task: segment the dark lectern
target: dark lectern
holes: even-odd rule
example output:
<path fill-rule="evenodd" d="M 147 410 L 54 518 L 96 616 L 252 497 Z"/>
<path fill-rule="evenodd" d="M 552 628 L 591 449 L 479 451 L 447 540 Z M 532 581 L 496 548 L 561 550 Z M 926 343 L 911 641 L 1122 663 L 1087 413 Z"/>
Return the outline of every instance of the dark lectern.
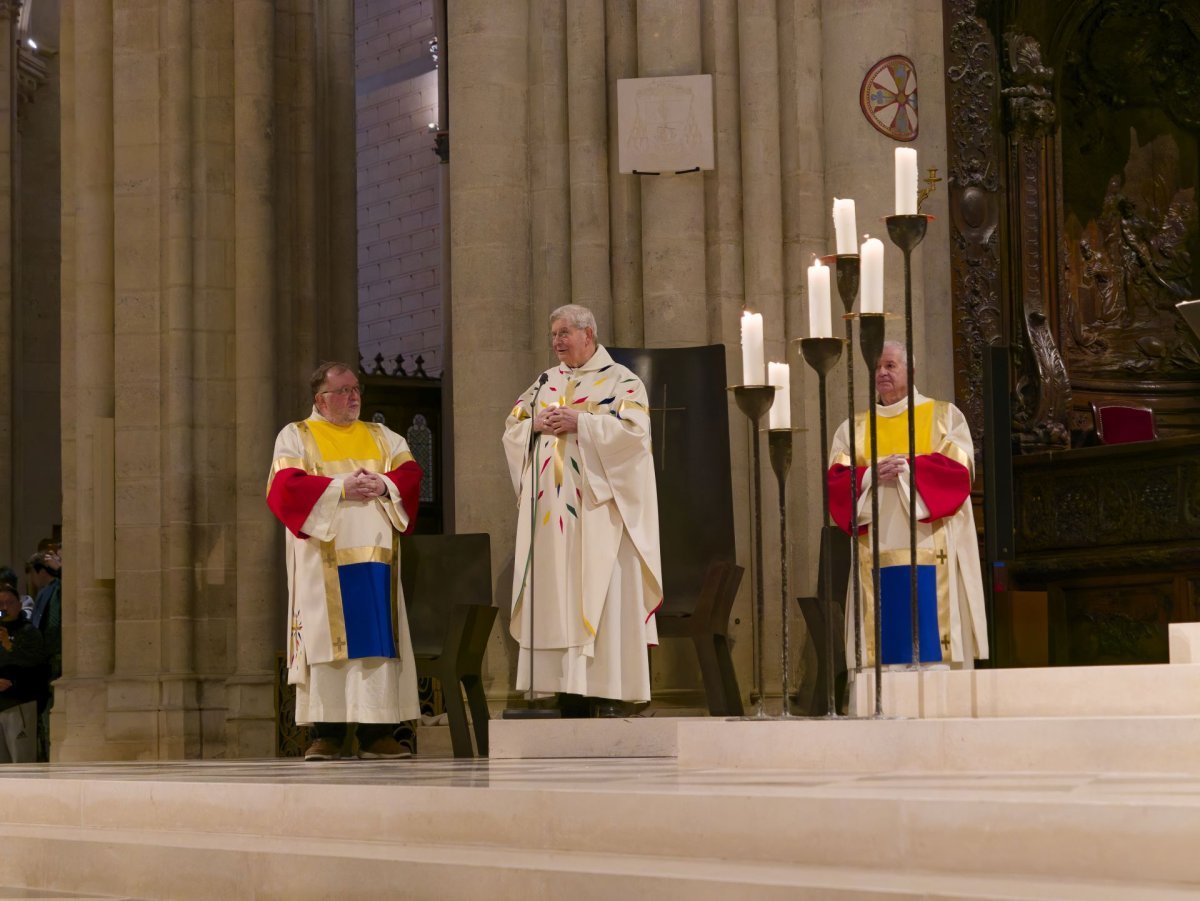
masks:
<path fill-rule="evenodd" d="M 730 652 L 728 630 L 729 615 L 744 570 L 735 563 L 725 358 L 726 349 L 720 345 L 697 347 L 647 349 L 607 347 L 614 360 L 630 368 L 644 381 L 648 393 L 659 511 L 665 601 L 658 614 L 659 637 L 690 637 L 697 653 L 710 714 L 739 717 L 744 711 Z"/>

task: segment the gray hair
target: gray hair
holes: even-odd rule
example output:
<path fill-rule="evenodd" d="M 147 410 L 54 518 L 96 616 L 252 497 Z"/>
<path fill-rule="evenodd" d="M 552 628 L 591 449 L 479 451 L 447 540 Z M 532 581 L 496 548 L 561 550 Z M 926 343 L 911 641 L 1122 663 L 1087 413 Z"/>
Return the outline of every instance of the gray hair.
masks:
<path fill-rule="evenodd" d="M 902 362 L 907 365 L 908 361 L 908 357 L 906 345 L 902 342 L 891 340 L 884 342 L 883 349 L 892 348 L 897 352 Z"/>
<path fill-rule="evenodd" d="M 549 320 L 551 327 L 556 320 L 565 319 L 572 327 L 580 329 L 591 329 L 593 336 L 597 336 L 597 328 L 595 316 L 590 309 L 584 306 L 575 304 L 569 304 L 558 307 L 551 313 Z"/>

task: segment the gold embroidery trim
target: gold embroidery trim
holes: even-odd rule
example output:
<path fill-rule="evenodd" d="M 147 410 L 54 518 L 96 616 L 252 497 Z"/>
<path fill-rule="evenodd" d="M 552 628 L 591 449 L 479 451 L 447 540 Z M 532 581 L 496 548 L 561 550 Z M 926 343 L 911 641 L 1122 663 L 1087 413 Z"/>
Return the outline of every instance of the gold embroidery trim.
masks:
<path fill-rule="evenodd" d="M 279 472 L 285 469 L 294 468 L 304 469 L 304 462 L 303 458 L 282 456 L 275 459 L 272 464 L 268 479 L 266 492 L 269 496 L 274 479 Z"/>
<path fill-rule="evenodd" d="M 335 557 L 338 566 L 366 563 L 379 563 L 390 564 L 392 559 L 390 548 L 367 546 L 369 547 L 340 548 L 336 550 Z"/>

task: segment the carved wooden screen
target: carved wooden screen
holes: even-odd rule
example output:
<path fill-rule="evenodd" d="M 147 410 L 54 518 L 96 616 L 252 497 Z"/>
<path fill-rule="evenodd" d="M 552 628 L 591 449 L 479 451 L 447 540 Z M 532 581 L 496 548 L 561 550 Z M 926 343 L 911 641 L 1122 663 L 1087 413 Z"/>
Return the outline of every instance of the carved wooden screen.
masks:
<path fill-rule="evenodd" d="M 982 423 L 981 361 L 983 345 L 1007 340 L 1014 348 L 1014 429 L 1026 450 L 1066 445 L 1070 428 L 1079 442 L 1090 423 L 1089 401 L 1114 401 L 1150 406 L 1158 413 L 1160 435 L 1200 430 L 1200 343 L 1184 324 L 1173 304 L 1200 293 L 1200 234 L 1195 193 L 1200 176 L 1200 82 L 1193 70 L 1200 53 L 1200 3 L 1195 0 L 944 0 L 953 288 L 956 317 L 957 396 L 976 431 Z"/>

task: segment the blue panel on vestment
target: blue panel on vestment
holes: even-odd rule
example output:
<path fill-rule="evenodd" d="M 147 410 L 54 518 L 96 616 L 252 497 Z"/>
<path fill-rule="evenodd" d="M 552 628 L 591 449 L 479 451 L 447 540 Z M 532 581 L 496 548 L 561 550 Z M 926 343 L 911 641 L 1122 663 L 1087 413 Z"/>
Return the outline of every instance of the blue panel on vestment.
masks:
<path fill-rule="evenodd" d="M 383 563 L 369 562 L 339 566 L 338 570 L 348 647 L 347 656 L 352 659 L 368 657 L 384 657 L 393 658 L 397 656 L 392 627 L 391 566 Z"/>
<path fill-rule="evenodd" d="M 887 664 L 912 664 L 912 616 L 910 567 L 906 565 L 880 567 L 880 578 L 882 649 L 882 663 Z M 936 567 L 931 565 L 917 565 L 917 589 L 919 608 L 920 654 L 922 662 L 939 662 L 943 660 L 937 614 Z"/>

